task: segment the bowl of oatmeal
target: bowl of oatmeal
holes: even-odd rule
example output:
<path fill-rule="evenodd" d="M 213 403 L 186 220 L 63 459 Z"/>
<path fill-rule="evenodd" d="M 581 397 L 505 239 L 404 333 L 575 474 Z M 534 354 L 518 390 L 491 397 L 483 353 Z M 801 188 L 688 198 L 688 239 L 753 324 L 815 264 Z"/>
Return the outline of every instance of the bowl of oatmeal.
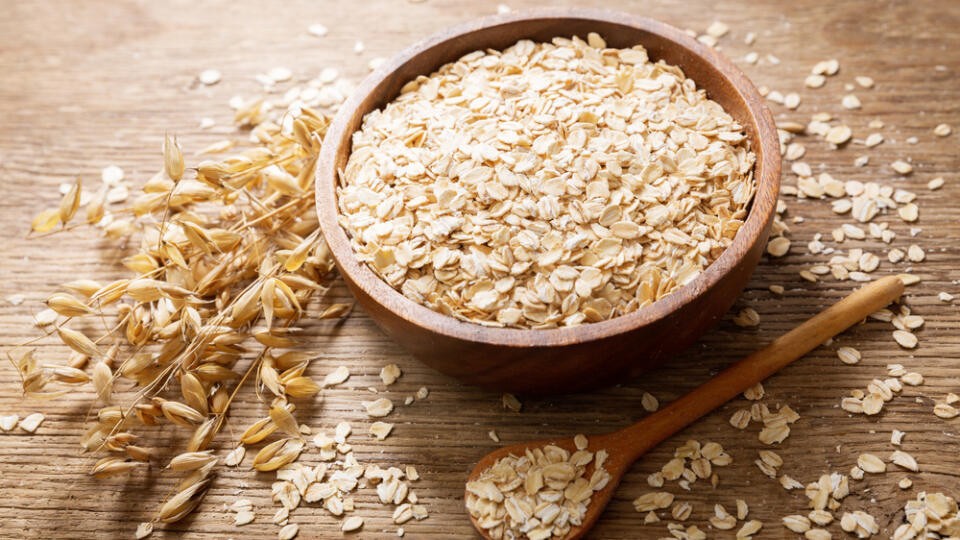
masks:
<path fill-rule="evenodd" d="M 775 213 L 780 171 L 779 143 L 772 118 L 754 86 L 730 60 L 677 29 L 647 18 L 600 10 L 551 9 L 489 17 L 451 28 L 411 46 L 373 72 L 339 111 L 326 136 L 317 167 L 317 209 L 324 238 L 348 287 L 372 319 L 402 346 L 429 365 L 469 383 L 515 392 L 554 393 L 581 390 L 617 382 L 663 362 L 712 326 L 734 302 L 760 259 Z"/>

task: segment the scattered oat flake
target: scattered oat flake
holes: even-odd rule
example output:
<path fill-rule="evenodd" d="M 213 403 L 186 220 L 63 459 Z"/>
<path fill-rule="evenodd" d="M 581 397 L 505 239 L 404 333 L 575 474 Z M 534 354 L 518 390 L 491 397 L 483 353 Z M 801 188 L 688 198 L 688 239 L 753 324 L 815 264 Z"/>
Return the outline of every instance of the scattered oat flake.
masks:
<path fill-rule="evenodd" d="M 366 410 L 367 414 L 372 417 L 386 417 L 393 409 L 393 404 L 388 398 L 381 398 L 374 401 L 362 401 L 361 403 Z"/>
<path fill-rule="evenodd" d="M 722 22 L 718 21 L 714 21 L 706 30 L 707 34 L 716 38 L 720 38 L 729 32 L 729 26 Z"/>
<path fill-rule="evenodd" d="M 754 401 L 762 399 L 764 395 L 764 389 L 762 383 L 757 383 L 749 388 L 745 391 L 743 393 L 744 398 Z"/>
<path fill-rule="evenodd" d="M 219 70 L 213 69 L 207 69 L 200 72 L 198 76 L 198 80 L 203 84 L 208 86 L 213 85 L 217 83 L 221 80 L 221 74 Z"/>
<path fill-rule="evenodd" d="M 35 325 L 39 327 L 46 326 L 54 323 L 57 318 L 57 313 L 53 310 L 48 308 L 38 312 L 35 316 Z"/>
<path fill-rule="evenodd" d="M 374 436 L 379 440 L 383 440 L 389 435 L 395 425 L 393 424 L 379 421 L 372 424 L 369 429 L 369 433 Z"/>
<path fill-rule="evenodd" d="M 241 510 L 236 512 L 234 516 L 234 526 L 242 526 L 250 523 L 254 521 L 255 517 L 255 512 L 248 510 Z"/>
<path fill-rule="evenodd" d="M 804 85 L 809 88 L 819 88 L 825 85 L 826 79 L 827 78 L 820 74 L 811 74 L 806 77 L 804 81 Z"/>
<path fill-rule="evenodd" d="M 245 447 L 242 445 L 238 445 L 237 447 L 230 451 L 224 459 L 224 463 L 228 466 L 235 466 L 239 465 L 242 461 L 244 457 L 245 453 Z"/>
<path fill-rule="evenodd" d="M 843 97 L 841 103 L 844 108 L 849 109 L 858 109 L 861 107 L 861 103 L 857 96 L 852 94 L 848 94 Z"/>
<path fill-rule="evenodd" d="M 416 399 L 420 400 L 425 399 L 428 397 L 429 393 L 429 389 L 426 387 L 420 387 L 417 391 L 415 395 Z"/>
<path fill-rule="evenodd" d="M 907 253 L 907 257 L 913 262 L 922 262 L 925 258 L 925 251 L 919 246 L 915 244 L 909 246 Z"/>
<path fill-rule="evenodd" d="M 327 35 L 329 31 L 325 25 L 317 23 L 318 24 L 313 24 L 308 27 L 308 32 L 313 35 L 318 37 L 322 37 Z"/>
<path fill-rule="evenodd" d="M 875 84 L 873 79 L 869 77 L 865 76 L 858 76 L 854 78 L 858 85 L 864 88 L 872 88 Z"/>
<path fill-rule="evenodd" d="M 20 428 L 29 433 L 34 433 L 43 421 L 45 417 L 42 413 L 33 413 L 22 419 L 19 423 Z"/>
<path fill-rule="evenodd" d="M 763 526 L 762 522 L 758 520 L 750 520 L 741 527 L 736 534 L 737 539 L 747 538 L 750 537 L 760 531 Z"/>
<path fill-rule="evenodd" d="M 340 366 L 325 377 L 323 383 L 324 387 L 340 384 L 346 381 L 350 377 L 350 372 L 348 368 L 344 366 Z"/>
<path fill-rule="evenodd" d="M 15 414 L 0 416 L 0 427 L 4 432 L 8 432 L 14 429 L 17 425 L 19 421 L 19 415 Z"/>
<path fill-rule="evenodd" d="M 939 403 L 934 406 L 933 412 L 936 416 L 940 418 L 947 419 L 951 419 L 956 417 L 960 414 L 960 410 L 946 403 Z"/>
<path fill-rule="evenodd" d="M 795 93 L 788 93 L 784 98 L 783 105 L 787 108 L 792 110 L 797 108 L 800 105 L 801 101 L 799 94 Z"/>
<path fill-rule="evenodd" d="M 913 222 L 917 220 L 919 216 L 919 209 L 917 205 L 912 203 L 904 205 L 898 208 L 898 214 L 903 221 L 908 222 Z"/>
<path fill-rule="evenodd" d="M 499 443 L 500 441 L 499 435 L 497 434 L 495 430 L 490 430 L 488 433 L 489 438 L 493 441 Z"/>
<path fill-rule="evenodd" d="M 891 433 L 891 444 L 896 445 L 901 445 L 905 433 L 899 430 L 895 429 Z"/>
<path fill-rule="evenodd" d="M 110 165 L 101 170 L 101 181 L 110 186 L 116 185 L 124 179 L 125 173 L 120 167 L 114 165 Z"/>
<path fill-rule="evenodd" d="M 941 302 L 945 302 L 947 303 L 951 302 L 954 298 L 952 294 L 942 291 L 938 294 L 938 298 Z"/>
<path fill-rule="evenodd" d="M 502 394 L 502 401 L 503 407 L 510 410 L 514 412 L 519 412 L 522 407 L 522 403 L 513 394 L 507 393 Z"/>
<path fill-rule="evenodd" d="M 834 59 L 818 62 L 812 69 L 812 74 L 831 75 L 836 74 L 839 70 L 839 60 Z"/>
<path fill-rule="evenodd" d="M 915 458 L 911 455 L 900 450 L 895 450 L 890 457 L 890 461 L 894 464 L 914 472 L 919 472 L 919 466 Z"/>
<path fill-rule="evenodd" d="M 280 529 L 278 533 L 278 540 L 290 540 L 297 536 L 300 527 L 296 524 L 288 524 Z"/>
<path fill-rule="evenodd" d="M 400 377 L 402 373 L 400 368 L 395 364 L 390 364 L 383 367 L 380 372 L 380 377 L 383 383 L 387 386 L 392 384 Z"/>
<path fill-rule="evenodd" d="M 798 515 L 789 515 L 781 518 L 781 521 L 786 528 L 793 532 L 802 534 L 810 530 L 811 524 L 810 520 L 806 516 Z"/>
<path fill-rule="evenodd" d="M 361 528 L 364 522 L 362 518 L 358 516 L 351 516 L 342 522 L 341 527 L 342 532 L 348 532 L 355 531 Z"/>
<path fill-rule="evenodd" d="M 656 397 L 648 392 L 644 392 L 641 397 L 641 404 L 644 409 L 648 412 L 655 412 L 659 407 L 659 402 Z"/>
<path fill-rule="evenodd" d="M 760 321 L 760 316 L 753 308 L 743 308 L 733 319 L 734 324 L 740 327 L 756 327 Z"/>
<path fill-rule="evenodd" d="M 914 274 L 903 273 L 901 274 L 897 274 L 897 277 L 903 282 L 905 286 L 915 285 L 921 281 L 919 277 Z"/>
<path fill-rule="evenodd" d="M 924 381 L 923 377 L 920 373 L 914 372 L 908 372 L 899 377 L 902 382 L 912 386 L 917 386 L 921 385 Z"/>
<path fill-rule="evenodd" d="M 870 148 L 874 147 L 880 144 L 884 141 L 883 135 L 879 133 L 870 133 L 864 141 L 864 145 Z"/>
<path fill-rule="evenodd" d="M 766 248 L 768 254 L 775 257 L 780 257 L 786 255 L 790 248 L 791 244 L 790 240 L 784 237 L 780 236 L 769 241 Z"/>
<path fill-rule="evenodd" d="M 270 70 L 267 74 L 268 78 L 275 82 L 284 82 L 289 80 L 292 76 L 292 71 L 285 67 L 275 67 Z"/>
<path fill-rule="evenodd" d="M 375 57 L 368 62 L 368 70 L 373 71 L 377 69 L 386 62 L 387 59 L 382 57 Z"/>
<path fill-rule="evenodd" d="M 934 129 L 934 134 L 940 137 L 946 137 L 952 133 L 952 128 L 947 124 L 938 124 Z"/>
<path fill-rule="evenodd" d="M 903 160 L 897 160 L 892 162 L 890 166 L 894 171 L 901 175 L 908 175 L 912 172 L 913 168 L 911 164 Z"/>
<path fill-rule="evenodd" d="M 893 332 L 894 340 L 901 346 L 905 348 L 911 349 L 916 347 L 918 343 L 917 337 L 911 332 L 903 330 L 897 330 Z"/>
<path fill-rule="evenodd" d="M 861 358 L 861 353 L 856 349 L 852 347 L 842 347 L 838 349 L 837 354 L 839 358 L 843 363 L 852 365 L 858 363 Z"/>
<path fill-rule="evenodd" d="M 729 421 L 732 426 L 738 429 L 744 429 L 748 426 L 751 419 L 750 413 L 751 412 L 745 409 L 741 409 L 734 412 Z"/>
<path fill-rule="evenodd" d="M 876 474 L 886 472 L 886 465 L 880 458 L 873 454 L 867 453 L 863 453 L 858 456 L 857 460 L 857 464 L 864 472 Z"/>
<path fill-rule="evenodd" d="M 22 294 L 15 294 L 7 297 L 6 301 L 12 305 L 16 306 L 22 304 L 26 297 Z"/>
<path fill-rule="evenodd" d="M 836 145 L 840 145 L 851 139 L 852 131 L 847 125 L 840 125 L 829 128 L 824 137 L 827 142 Z"/>

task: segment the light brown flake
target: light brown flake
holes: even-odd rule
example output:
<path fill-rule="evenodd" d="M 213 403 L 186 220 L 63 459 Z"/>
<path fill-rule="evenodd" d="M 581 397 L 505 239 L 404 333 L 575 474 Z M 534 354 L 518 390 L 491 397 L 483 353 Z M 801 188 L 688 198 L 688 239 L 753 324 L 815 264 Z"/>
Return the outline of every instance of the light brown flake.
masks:
<path fill-rule="evenodd" d="M 900 450 L 895 450 L 890 457 L 890 461 L 894 464 L 914 472 L 919 472 L 919 466 L 915 458 L 911 455 Z"/>
<path fill-rule="evenodd" d="M 858 456 L 857 460 L 857 464 L 864 472 L 876 474 L 882 473 L 886 471 L 886 465 L 880 458 L 873 454 L 867 453 L 863 453 Z"/>
<path fill-rule="evenodd" d="M 278 540 L 290 540 L 297 536 L 300 527 L 296 524 L 289 524 L 284 526 L 279 530 L 278 535 Z"/>
<path fill-rule="evenodd" d="M 789 239 L 781 236 L 770 240 L 767 245 L 767 253 L 775 257 L 780 257 L 786 255 L 789 250 L 791 243 Z"/>
<path fill-rule="evenodd" d="M 34 433 L 38 428 L 45 418 L 42 413 L 33 413 L 20 420 L 19 425 L 20 428 L 28 433 Z"/>
<path fill-rule="evenodd" d="M 921 385 L 924 381 L 923 377 L 920 373 L 914 372 L 908 372 L 900 376 L 900 379 L 902 382 L 911 386 L 917 386 Z"/>
<path fill-rule="evenodd" d="M 380 398 L 374 401 L 362 401 L 361 404 L 366 410 L 367 415 L 373 417 L 384 417 L 390 414 L 393 409 L 393 404 L 388 398 Z"/>
<path fill-rule="evenodd" d="M 897 330 L 893 332 L 894 340 L 902 347 L 910 349 L 915 348 L 918 343 L 917 337 L 911 332 L 903 330 Z"/>
<path fill-rule="evenodd" d="M 341 530 L 344 532 L 350 532 L 358 530 L 363 526 L 364 522 L 363 518 L 356 516 L 351 516 L 344 520 L 341 524 Z"/>
<path fill-rule="evenodd" d="M 379 440 L 383 440 L 389 435 L 392 430 L 394 426 L 393 424 L 384 422 L 377 421 L 371 424 L 369 431 L 370 435 L 374 436 Z"/>
<path fill-rule="evenodd" d="M 348 368 L 344 366 L 339 366 L 325 377 L 323 383 L 323 387 L 334 386 L 343 383 L 349 378 L 350 372 Z"/>
<path fill-rule="evenodd" d="M 839 359 L 844 363 L 850 365 L 856 364 L 860 361 L 861 357 L 861 353 L 856 349 L 852 347 L 840 347 L 837 352 Z"/>
<path fill-rule="evenodd" d="M 736 537 L 738 540 L 748 538 L 760 531 L 763 526 L 762 522 L 758 520 L 750 520 L 743 525 L 736 533 Z"/>
<path fill-rule="evenodd" d="M 19 421 L 19 415 L 15 414 L 0 416 L 0 430 L 3 430 L 4 432 L 8 432 L 14 429 L 17 425 Z"/>
<path fill-rule="evenodd" d="M 861 103 L 859 99 L 856 95 L 852 94 L 847 95 L 843 96 L 841 103 L 844 108 L 849 109 L 858 109 L 861 107 Z"/>
<path fill-rule="evenodd" d="M 890 166 L 895 172 L 901 175 L 908 175 L 913 172 L 913 168 L 911 164 L 903 160 L 897 160 L 892 162 Z"/>
<path fill-rule="evenodd" d="M 390 364 L 383 367 L 380 372 L 380 377 L 384 385 L 388 386 L 394 383 L 400 377 L 402 373 L 399 367 L 395 364 Z"/>
<path fill-rule="evenodd" d="M 951 419 L 956 417 L 960 414 L 960 410 L 946 403 L 937 403 L 934 407 L 933 411 L 935 415 L 941 418 L 947 419 Z"/>

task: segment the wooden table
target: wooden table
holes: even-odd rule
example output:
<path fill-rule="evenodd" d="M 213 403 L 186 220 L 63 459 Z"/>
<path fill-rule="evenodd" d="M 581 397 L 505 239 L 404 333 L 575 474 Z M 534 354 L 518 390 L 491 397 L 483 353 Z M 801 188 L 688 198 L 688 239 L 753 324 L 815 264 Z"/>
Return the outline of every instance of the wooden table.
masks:
<path fill-rule="evenodd" d="M 908 290 L 907 303 L 926 320 L 919 348 L 907 352 L 892 342 L 890 325 L 872 321 L 850 331 L 767 381 L 765 403 L 788 403 L 802 415 L 789 439 L 775 449 L 786 460 L 782 471 L 806 484 L 829 472 L 847 473 L 861 451 L 889 456 L 891 429 L 907 431 L 902 448 L 915 456 L 922 467 L 910 490 L 896 488 L 901 470 L 855 482 L 841 510 L 865 509 L 876 517 L 886 538 L 903 518 L 903 503 L 925 489 L 958 495 L 957 420 L 941 420 L 932 414 L 933 401 L 960 389 L 958 307 L 937 299 L 940 290 L 960 295 L 958 266 L 959 134 L 937 139 L 931 130 L 943 121 L 959 129 L 960 4 L 953 2 L 642 2 L 609 0 L 597 6 L 623 9 L 702 31 L 716 19 L 733 28 L 720 46 L 735 59 L 757 50 L 762 63 L 744 67 L 759 85 L 804 96 L 798 111 L 771 104 L 777 119 L 805 121 L 816 111 L 839 113 L 862 139 L 872 118 L 883 120 L 886 142 L 871 151 L 856 145 L 837 152 L 810 138 L 805 162 L 840 179 L 874 180 L 917 191 L 921 212 L 916 238 L 895 215 L 883 217 L 897 233 L 896 247 L 916 242 L 928 252 L 923 264 L 881 264 L 877 276 L 911 267 L 924 281 Z M 68 3 L 6 2 L 0 26 L 0 299 L 21 292 L 27 300 L 19 307 L 0 301 L 0 349 L 39 335 L 30 319 L 58 284 L 82 275 L 105 280 L 122 276 L 121 251 L 92 234 L 77 232 L 40 240 L 24 239 L 33 215 L 58 201 L 57 187 L 80 176 L 96 186 L 102 168 L 115 163 L 138 183 L 156 171 L 163 132 L 178 133 L 188 154 L 232 132 L 227 101 L 234 94 L 257 95 L 261 89 L 252 76 L 285 64 L 301 79 L 332 65 L 354 80 L 364 76 L 369 58 L 387 56 L 434 30 L 497 10 L 494 3 L 386 0 L 355 2 L 164 2 L 100 1 Z M 499 395 L 463 386 L 432 371 L 398 349 L 359 311 L 340 326 L 306 320 L 305 327 L 319 356 L 309 371 L 320 378 L 336 366 L 347 365 L 354 374 L 344 387 L 326 391 L 303 421 L 320 430 L 344 420 L 354 422 L 353 446 L 359 459 L 390 465 L 416 464 L 423 477 L 414 485 L 431 518 L 404 525 L 410 538 L 473 538 L 462 505 L 463 480 L 474 461 L 497 445 L 486 434 L 494 428 L 503 442 L 616 429 L 643 416 L 641 394 L 647 390 L 666 403 L 850 291 L 856 284 L 829 279 L 813 284 L 801 280 L 797 272 L 830 257 L 807 254 L 805 243 L 848 220 L 832 213 L 827 202 L 786 198 L 793 243 L 788 257 L 763 261 L 735 309 L 752 305 L 762 317 L 758 329 L 742 329 L 725 320 L 683 355 L 643 379 L 595 393 L 545 399 L 525 399 L 520 414 L 502 409 Z M 43 411 L 48 417 L 36 434 L 0 434 L 0 538 L 131 538 L 138 522 L 149 519 L 174 482 L 157 467 L 127 480 L 95 481 L 86 474 L 92 462 L 77 446 L 92 394 L 51 402 L 21 402 L 16 371 L 0 362 L 0 414 Z M 720 441 L 734 458 L 734 465 L 720 469 L 720 488 L 698 481 L 688 493 L 672 483 L 666 488 L 694 506 L 690 523 L 705 530 L 715 502 L 733 510 L 737 497 L 750 503 L 750 517 L 765 522 L 760 538 L 793 537 L 778 522 L 783 515 L 806 512 L 806 499 L 801 491 L 787 492 L 752 464 L 761 446 L 754 426 L 741 433 L 726 423 L 732 412 L 748 403 L 739 399 L 665 443 L 633 468 L 592 537 L 597 539 L 666 537 L 666 521 L 646 526 L 630 501 L 650 489 L 645 480 L 687 439 Z M 269 490 L 273 475 L 223 469 L 197 513 L 154 537 L 225 538 L 276 536 Z M 395 431 L 384 443 L 370 444 L 361 405 L 383 364 L 398 362 L 405 374 L 387 393 L 398 403 L 424 385 L 430 397 L 392 413 Z M 851 416 L 837 407 L 842 396 L 885 374 L 887 364 L 897 362 L 924 374 L 925 385 L 907 388 L 876 417 Z M 393 537 L 390 513 L 368 488 L 357 495 L 357 513 L 366 519 L 361 538 Z M 303 538 L 339 537 L 338 521 L 317 506 L 302 506 L 293 515 Z M 266 410 L 251 393 L 236 403 L 220 448 L 229 447 L 229 436 Z M 820 90 L 805 89 L 801 83 L 815 61 L 840 58 L 841 72 Z M 840 108 L 843 86 L 859 74 L 875 78 L 875 89 L 855 89 L 864 104 L 858 112 Z M 258 520 L 238 530 L 224 506 L 241 496 L 254 501 Z M 65 361 L 67 349 L 49 338 L 38 345 L 38 356 L 48 361 Z M 841 365 L 834 352 L 838 344 L 856 346 L 865 356 L 858 366 Z M 222 70 L 223 80 L 211 88 L 194 85 L 195 76 L 206 67 Z M 888 163 L 912 157 L 915 173 L 896 179 Z M 872 240 L 838 247 L 863 246 L 883 256 L 889 247 Z M 312 22 L 328 25 L 330 34 L 318 39 L 305 31 Z M 926 183 L 938 175 L 947 181 L 941 191 L 927 191 Z M 215 129 L 199 130 L 201 116 L 216 119 Z M 781 283 L 787 292 L 776 298 L 766 288 Z M 750 30 L 759 36 L 752 49 L 743 43 Z M 854 167 L 857 155 L 870 155 L 868 166 Z M 358 38 L 367 45 L 362 55 L 351 52 Z M 347 291 L 337 286 L 333 295 L 347 300 Z M 784 184 L 795 184 L 795 175 L 785 172 Z M 512 8 L 538 3 L 514 0 Z"/>

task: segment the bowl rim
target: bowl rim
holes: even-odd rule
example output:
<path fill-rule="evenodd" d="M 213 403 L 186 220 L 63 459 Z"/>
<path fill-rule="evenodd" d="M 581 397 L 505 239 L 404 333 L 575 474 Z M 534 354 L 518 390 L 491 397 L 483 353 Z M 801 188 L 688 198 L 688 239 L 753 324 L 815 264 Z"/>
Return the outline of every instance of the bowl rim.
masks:
<path fill-rule="evenodd" d="M 724 276 L 736 270 L 739 263 L 764 235 L 769 221 L 773 219 L 778 197 L 780 174 L 779 140 L 771 112 L 751 81 L 729 58 L 697 41 L 678 28 L 656 20 L 612 10 L 577 8 L 539 8 L 483 17 L 459 24 L 440 31 L 409 46 L 385 62 L 364 79 L 338 110 L 325 135 L 315 174 L 316 208 L 321 231 L 335 262 L 348 284 L 352 284 L 393 315 L 441 336 L 488 345 L 511 347 L 552 347 L 584 343 L 623 334 L 663 319 L 693 301 L 702 293 L 718 284 Z M 336 163 L 340 144 L 350 144 L 352 133 L 345 133 L 352 118 L 365 99 L 402 66 L 426 51 L 477 31 L 492 31 L 499 26 L 537 19 L 577 19 L 624 25 L 658 36 L 711 64 L 745 104 L 750 118 L 757 125 L 754 173 L 757 188 L 747 217 L 731 244 L 696 278 L 658 301 L 632 312 L 599 322 L 567 327 L 540 329 L 494 327 L 466 321 L 435 311 L 408 298 L 388 284 L 357 259 L 338 218 L 337 189 L 339 172 Z"/>

